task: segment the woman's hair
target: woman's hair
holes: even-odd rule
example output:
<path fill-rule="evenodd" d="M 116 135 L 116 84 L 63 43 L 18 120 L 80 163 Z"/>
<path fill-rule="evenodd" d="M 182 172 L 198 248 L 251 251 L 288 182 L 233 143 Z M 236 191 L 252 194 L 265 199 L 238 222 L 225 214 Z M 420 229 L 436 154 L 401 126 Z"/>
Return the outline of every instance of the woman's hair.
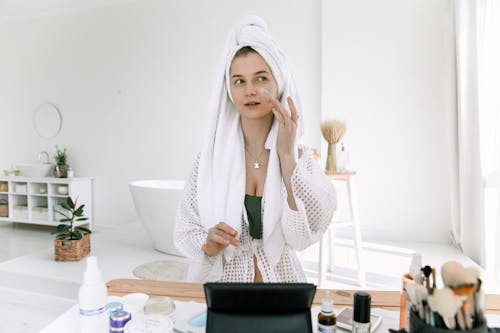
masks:
<path fill-rule="evenodd" d="M 251 53 L 255 53 L 258 54 L 258 52 L 251 47 L 250 46 L 247 46 L 240 48 L 235 54 L 233 59 L 236 58 L 245 56 Z"/>

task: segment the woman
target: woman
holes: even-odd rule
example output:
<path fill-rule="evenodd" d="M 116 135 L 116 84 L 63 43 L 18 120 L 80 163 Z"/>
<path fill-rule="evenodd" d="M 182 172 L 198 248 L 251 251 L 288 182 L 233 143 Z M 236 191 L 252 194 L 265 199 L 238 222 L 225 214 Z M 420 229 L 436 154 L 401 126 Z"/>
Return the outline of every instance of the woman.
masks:
<path fill-rule="evenodd" d="M 245 282 L 306 282 L 306 277 L 294 251 L 304 249 L 319 240 L 328 227 L 336 206 L 335 191 L 309 150 L 299 146 L 298 141 L 303 131 L 298 94 L 286 58 L 268 32 L 264 21 L 258 17 L 252 16 L 243 19 L 228 36 L 209 108 L 212 113 L 206 140 L 185 188 L 185 193 L 177 214 L 174 238 L 176 247 L 188 257 L 201 259 L 201 265 L 192 279 L 200 281 Z"/>

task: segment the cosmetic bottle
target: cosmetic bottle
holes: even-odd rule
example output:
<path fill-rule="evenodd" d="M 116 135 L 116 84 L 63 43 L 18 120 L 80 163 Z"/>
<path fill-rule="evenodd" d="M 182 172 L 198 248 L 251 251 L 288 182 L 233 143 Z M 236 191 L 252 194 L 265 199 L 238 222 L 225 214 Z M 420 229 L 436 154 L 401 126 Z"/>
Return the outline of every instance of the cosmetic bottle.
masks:
<path fill-rule="evenodd" d="M 67 171 L 67 178 L 73 178 L 74 176 L 74 172 L 72 168 L 70 166 Z"/>
<path fill-rule="evenodd" d="M 318 315 L 318 333 L 334 333 L 336 329 L 336 318 L 333 307 L 333 300 L 329 291 L 327 291 L 324 296 L 322 300 L 321 310 Z"/>
<path fill-rule="evenodd" d="M 400 298 L 400 324 L 399 322 L 400 329 L 404 329 L 409 330 L 409 322 L 411 305 L 411 301 L 406 290 L 407 285 L 415 282 L 415 276 L 420 273 L 420 269 L 422 265 L 421 255 L 417 253 L 413 253 L 409 269 L 409 272 L 402 275 L 402 286 Z"/>
<path fill-rule="evenodd" d="M 93 256 L 87 257 L 86 266 L 86 270 L 84 274 L 84 280 L 79 292 L 80 333 L 104 333 L 109 332 L 109 314 L 106 307 L 107 301 L 107 289 L 102 280 L 101 270 L 98 268 L 97 257 Z"/>
<path fill-rule="evenodd" d="M 354 299 L 352 327 L 352 333 L 370 333 L 371 327 L 370 319 L 371 307 L 371 297 L 369 293 L 363 292 L 356 292 L 354 295 Z"/>
<path fill-rule="evenodd" d="M 349 169 L 349 156 L 347 151 L 346 150 L 343 142 L 341 142 L 341 147 L 339 153 L 338 151 L 337 160 L 337 168 L 338 172 L 347 172 Z"/>

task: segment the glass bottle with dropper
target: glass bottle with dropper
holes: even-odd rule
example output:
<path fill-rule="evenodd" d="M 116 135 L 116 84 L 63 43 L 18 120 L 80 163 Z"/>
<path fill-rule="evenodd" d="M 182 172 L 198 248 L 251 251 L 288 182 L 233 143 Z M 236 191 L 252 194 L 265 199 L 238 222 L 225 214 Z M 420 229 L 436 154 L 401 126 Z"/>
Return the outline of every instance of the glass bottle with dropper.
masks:
<path fill-rule="evenodd" d="M 322 300 L 321 310 L 318 315 L 318 333 L 335 333 L 336 329 L 336 316 L 334 312 L 333 305 L 333 300 L 331 294 L 327 290 Z"/>

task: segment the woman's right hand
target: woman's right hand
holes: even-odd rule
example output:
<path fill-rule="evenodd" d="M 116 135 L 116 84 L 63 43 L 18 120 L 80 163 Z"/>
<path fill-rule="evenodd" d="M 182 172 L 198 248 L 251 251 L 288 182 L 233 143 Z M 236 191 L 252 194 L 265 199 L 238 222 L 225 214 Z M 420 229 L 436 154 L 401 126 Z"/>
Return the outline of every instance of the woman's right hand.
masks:
<path fill-rule="evenodd" d="M 209 229 L 207 238 L 206 243 L 202 245 L 202 251 L 210 256 L 215 256 L 221 252 L 224 249 L 231 244 L 237 247 L 241 245 L 237 237 L 237 231 L 233 228 L 224 222 L 220 222 L 213 227 Z"/>

